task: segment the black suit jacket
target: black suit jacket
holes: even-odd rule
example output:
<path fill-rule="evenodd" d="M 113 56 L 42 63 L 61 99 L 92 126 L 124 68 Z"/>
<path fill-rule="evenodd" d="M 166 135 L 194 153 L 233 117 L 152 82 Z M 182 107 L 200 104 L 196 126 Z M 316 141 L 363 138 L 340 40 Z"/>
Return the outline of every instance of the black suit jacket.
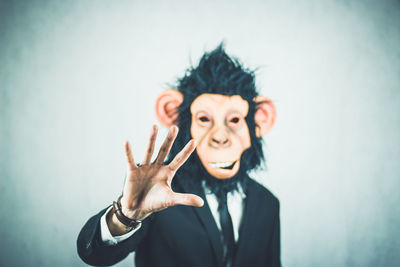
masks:
<path fill-rule="evenodd" d="M 142 223 L 142 228 L 125 241 L 112 246 L 103 244 L 100 235 L 100 219 L 106 209 L 89 219 L 79 234 L 77 242 L 78 253 L 82 260 L 91 265 L 104 266 L 112 265 L 122 260 L 132 251 L 136 251 L 135 263 L 137 267 L 161 266 L 182 267 L 196 266 L 201 267 L 222 267 L 222 246 L 220 238 L 220 233 L 206 201 L 203 207 L 176 206 L 153 214 Z M 262 266 L 281 266 L 280 259 L 280 234 L 279 201 L 272 193 L 262 186 L 249 178 L 246 191 L 245 207 L 240 228 L 236 254 L 233 266 L 247 266 L 251 267 Z M 205 199 L 202 187 L 195 190 L 187 188 L 181 188 L 186 192 L 195 193 Z"/>

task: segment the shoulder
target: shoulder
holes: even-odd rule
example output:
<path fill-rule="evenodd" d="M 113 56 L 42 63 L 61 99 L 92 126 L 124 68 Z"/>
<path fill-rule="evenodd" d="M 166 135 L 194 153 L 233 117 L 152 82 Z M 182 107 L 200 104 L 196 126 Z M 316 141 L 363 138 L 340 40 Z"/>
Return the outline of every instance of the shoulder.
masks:
<path fill-rule="evenodd" d="M 259 183 L 252 178 L 248 176 L 247 183 L 247 193 L 250 194 L 259 199 L 259 201 L 263 202 L 276 207 L 279 207 L 279 199 L 268 189 L 264 186 Z"/>

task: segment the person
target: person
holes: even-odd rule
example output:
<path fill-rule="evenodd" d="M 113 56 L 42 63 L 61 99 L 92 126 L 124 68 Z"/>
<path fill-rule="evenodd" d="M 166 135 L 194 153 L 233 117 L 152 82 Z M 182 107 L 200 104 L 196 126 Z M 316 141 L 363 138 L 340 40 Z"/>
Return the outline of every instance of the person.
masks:
<path fill-rule="evenodd" d="M 135 162 L 129 141 L 124 144 L 127 163 L 127 173 L 122 194 L 111 205 L 89 219 L 80 232 L 77 241 L 78 254 L 84 262 L 91 265 L 102 266 L 112 265 L 124 259 L 130 253 L 135 251 L 135 263 L 137 267 L 148 266 L 254 266 L 281 266 L 280 253 L 280 232 L 279 201 L 270 191 L 249 177 L 249 172 L 259 167 L 263 163 L 262 136 L 272 129 L 276 116 L 276 108 L 271 100 L 257 93 L 254 72 L 244 67 L 239 60 L 228 55 L 222 43 L 214 50 L 203 55 L 197 67 L 190 67 L 182 78 L 178 79 L 176 89 L 164 90 L 156 100 L 156 115 L 161 124 L 170 129 L 155 159 L 152 161 L 157 133 L 157 125 L 153 126 L 144 160 L 139 165 Z"/>

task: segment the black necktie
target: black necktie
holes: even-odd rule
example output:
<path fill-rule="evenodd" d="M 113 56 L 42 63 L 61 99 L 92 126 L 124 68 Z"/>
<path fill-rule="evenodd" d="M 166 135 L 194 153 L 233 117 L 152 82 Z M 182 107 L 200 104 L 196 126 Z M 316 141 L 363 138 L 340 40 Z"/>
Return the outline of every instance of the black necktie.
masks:
<path fill-rule="evenodd" d="M 228 211 L 227 202 L 227 193 L 223 193 L 219 198 L 219 205 L 218 209 L 220 217 L 220 222 L 222 230 L 223 242 L 222 242 L 224 247 L 223 252 L 224 250 L 224 256 L 223 260 L 224 266 L 232 266 L 233 261 L 235 253 L 235 249 L 236 245 L 235 243 L 234 236 L 232 221 L 230 215 Z"/>

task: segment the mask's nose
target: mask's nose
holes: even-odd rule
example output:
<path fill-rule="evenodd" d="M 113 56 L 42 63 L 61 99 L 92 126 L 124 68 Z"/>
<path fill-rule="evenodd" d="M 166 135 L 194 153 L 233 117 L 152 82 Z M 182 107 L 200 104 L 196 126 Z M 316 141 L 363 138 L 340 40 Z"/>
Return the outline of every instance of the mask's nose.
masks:
<path fill-rule="evenodd" d="M 215 148 L 224 148 L 230 146 L 230 141 L 228 135 L 226 131 L 221 129 L 217 129 L 213 135 L 211 137 L 210 141 L 210 145 Z"/>

